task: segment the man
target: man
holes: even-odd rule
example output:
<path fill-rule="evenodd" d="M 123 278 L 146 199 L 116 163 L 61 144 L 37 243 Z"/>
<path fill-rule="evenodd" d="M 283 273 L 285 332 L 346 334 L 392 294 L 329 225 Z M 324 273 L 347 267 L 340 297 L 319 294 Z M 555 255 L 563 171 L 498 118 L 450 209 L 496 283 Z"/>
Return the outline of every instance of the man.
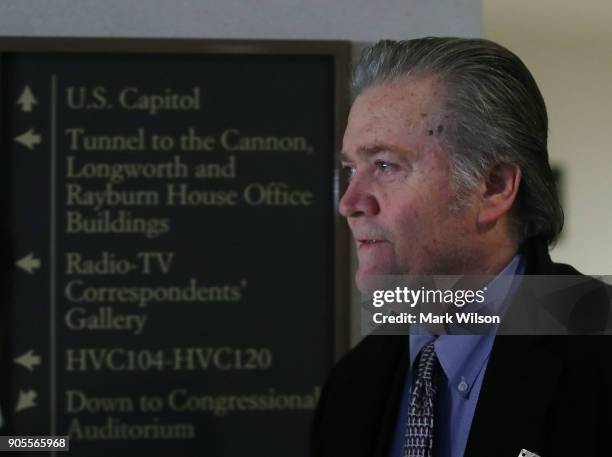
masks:
<path fill-rule="evenodd" d="M 475 275 L 579 275 L 571 266 L 552 263 L 547 251 L 560 232 L 564 221 L 547 156 L 547 117 L 544 101 L 532 76 L 517 56 L 493 42 L 477 39 L 429 38 L 401 42 L 383 41 L 365 51 L 353 77 L 355 96 L 343 141 L 342 161 L 349 174 L 349 185 L 339 204 L 354 236 L 359 264 L 355 281 L 362 292 L 373 275 L 448 274 Z M 610 339 L 602 336 L 573 336 L 433 335 L 389 336 L 369 335 L 336 365 L 325 386 L 312 425 L 311 450 L 312 456 L 357 456 L 516 457 L 523 449 L 544 457 L 573 456 L 612 456 L 612 444 L 608 435 L 612 429 L 612 355 Z M 607 316 L 606 288 L 598 286 L 595 296 L 603 319 Z M 510 312 L 521 304 L 521 291 L 505 298 Z"/>

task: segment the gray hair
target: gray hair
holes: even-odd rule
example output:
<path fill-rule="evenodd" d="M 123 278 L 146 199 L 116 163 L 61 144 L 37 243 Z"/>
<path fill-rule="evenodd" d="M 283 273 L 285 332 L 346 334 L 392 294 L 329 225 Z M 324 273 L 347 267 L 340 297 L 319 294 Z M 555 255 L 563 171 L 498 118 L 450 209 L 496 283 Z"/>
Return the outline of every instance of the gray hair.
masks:
<path fill-rule="evenodd" d="M 368 87 L 408 77 L 437 76 L 445 86 L 446 95 L 443 101 L 450 124 L 443 132 L 445 148 L 449 154 L 454 184 L 459 199 L 476 185 L 490 166 L 497 163 L 517 164 L 521 169 L 522 177 L 512 214 L 516 235 L 519 242 L 537 236 L 552 244 L 562 230 L 564 217 L 548 158 L 547 145 L 548 121 L 544 100 L 529 70 L 517 56 L 505 48 L 489 40 L 429 37 L 405 41 L 382 41 L 364 51 L 353 75 L 352 87 L 355 97 Z"/>

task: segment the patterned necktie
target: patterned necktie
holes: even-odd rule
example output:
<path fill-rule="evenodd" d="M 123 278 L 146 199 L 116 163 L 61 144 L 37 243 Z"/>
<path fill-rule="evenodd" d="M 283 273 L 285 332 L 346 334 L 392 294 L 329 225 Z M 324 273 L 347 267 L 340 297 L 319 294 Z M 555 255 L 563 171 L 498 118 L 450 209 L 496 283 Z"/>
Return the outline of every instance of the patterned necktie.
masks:
<path fill-rule="evenodd" d="M 434 380 L 434 371 L 436 367 L 436 357 L 433 340 L 422 349 L 418 364 L 418 369 L 412 392 L 408 414 L 403 453 L 403 457 L 433 457 L 434 422 L 434 410 L 436 391 Z"/>

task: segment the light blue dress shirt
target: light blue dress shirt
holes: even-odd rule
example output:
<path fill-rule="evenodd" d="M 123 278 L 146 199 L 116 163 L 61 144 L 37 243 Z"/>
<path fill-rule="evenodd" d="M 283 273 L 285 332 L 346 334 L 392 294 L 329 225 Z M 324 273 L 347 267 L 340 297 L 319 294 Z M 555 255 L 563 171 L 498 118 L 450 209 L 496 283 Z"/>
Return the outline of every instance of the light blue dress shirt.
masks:
<path fill-rule="evenodd" d="M 407 416 L 413 382 L 415 362 L 422 348 L 433 339 L 437 357 L 444 374 L 440 379 L 436 401 L 435 438 L 434 453 L 436 457 L 463 457 L 477 402 L 495 335 L 442 335 L 421 334 L 409 336 L 410 350 L 410 367 L 406 378 L 391 448 L 390 457 L 402 457 Z M 518 255 L 487 285 L 486 302 L 494 303 L 496 313 L 504 314 L 518 285 L 517 275 L 522 275 L 525 270 L 524 259 Z M 513 275 L 511 281 L 507 281 L 507 275 Z M 502 282 L 500 276 L 506 276 Z"/>

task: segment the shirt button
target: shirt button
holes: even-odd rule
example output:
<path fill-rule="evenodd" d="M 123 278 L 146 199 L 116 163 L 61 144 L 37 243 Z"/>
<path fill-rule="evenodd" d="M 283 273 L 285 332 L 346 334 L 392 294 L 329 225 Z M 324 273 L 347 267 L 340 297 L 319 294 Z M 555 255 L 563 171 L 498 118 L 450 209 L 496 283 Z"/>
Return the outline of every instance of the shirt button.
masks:
<path fill-rule="evenodd" d="M 463 380 L 459 383 L 458 388 L 459 392 L 464 393 L 468 390 L 469 386 L 467 382 Z"/>

